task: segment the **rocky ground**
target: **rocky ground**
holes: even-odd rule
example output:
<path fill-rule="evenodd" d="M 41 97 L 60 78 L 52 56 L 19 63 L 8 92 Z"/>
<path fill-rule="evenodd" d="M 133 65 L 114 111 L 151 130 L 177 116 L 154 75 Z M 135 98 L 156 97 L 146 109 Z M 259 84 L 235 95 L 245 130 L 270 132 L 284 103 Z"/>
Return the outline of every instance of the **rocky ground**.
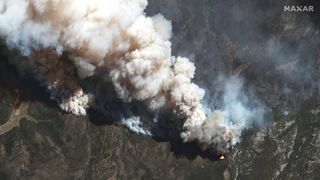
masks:
<path fill-rule="evenodd" d="M 320 56 L 319 25 L 317 13 L 283 13 L 283 6 L 287 4 L 299 4 L 301 1 L 281 1 L 275 0 L 254 2 L 247 0 L 161 0 L 150 0 L 147 14 L 152 15 L 160 12 L 167 18 L 172 20 L 173 28 L 173 54 L 191 57 L 198 68 L 196 82 L 207 89 L 206 98 L 212 100 L 212 105 L 218 107 L 221 82 L 215 81 L 218 75 L 228 76 L 233 75 L 246 79 L 246 87 L 254 92 L 258 98 L 270 108 L 270 114 L 266 119 L 266 124 L 262 129 L 253 128 L 244 132 L 242 142 L 235 147 L 225 160 L 220 160 L 207 154 L 201 153 L 195 144 L 184 145 L 179 142 L 167 140 L 161 141 L 135 134 L 101 116 L 79 117 L 64 113 L 51 101 L 43 88 L 27 77 L 20 77 L 13 66 L 9 65 L 5 56 L 1 56 L 0 69 L 0 179 L 320 179 L 320 98 L 319 94 L 320 78 Z"/>

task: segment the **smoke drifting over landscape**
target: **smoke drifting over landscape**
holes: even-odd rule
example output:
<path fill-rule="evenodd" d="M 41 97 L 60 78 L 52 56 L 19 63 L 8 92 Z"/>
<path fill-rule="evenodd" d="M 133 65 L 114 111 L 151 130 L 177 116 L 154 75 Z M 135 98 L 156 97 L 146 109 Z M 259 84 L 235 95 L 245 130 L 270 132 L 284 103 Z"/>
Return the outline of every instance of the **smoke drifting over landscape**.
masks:
<path fill-rule="evenodd" d="M 97 77 L 111 81 L 118 97 L 125 102 L 140 101 L 144 102 L 150 110 L 156 113 L 163 108 L 169 109 L 184 121 L 181 136 L 184 142 L 196 141 L 205 146 L 225 152 L 239 141 L 242 131 L 254 124 L 260 124 L 263 119 L 265 112 L 264 105 L 251 95 L 244 91 L 242 78 L 234 76 L 224 78 L 223 101 L 221 108 L 217 110 L 212 108 L 210 103 L 216 99 L 203 99 L 206 91 L 193 82 L 196 67 L 188 58 L 172 56 L 170 39 L 172 35 L 171 22 L 167 20 L 160 14 L 148 18 L 144 12 L 148 2 L 144 0 L 77 0 L 1 0 L 0 5 L 0 35 L 10 50 L 10 62 L 16 65 L 20 70 L 32 72 L 33 76 L 50 92 L 51 98 L 55 100 L 63 110 L 78 115 L 86 115 L 88 108 L 95 106 L 95 98 L 100 98 L 95 94 L 86 93 L 78 81 L 91 77 Z M 138 133 L 152 135 L 152 132 L 141 128 L 139 117 L 134 117 L 127 119 L 122 119 L 121 122 Z M 69 59 L 76 68 L 78 78 L 75 78 L 70 69 L 72 67 L 66 67 L 65 59 Z M 19 52 L 19 56 L 15 51 Z"/>

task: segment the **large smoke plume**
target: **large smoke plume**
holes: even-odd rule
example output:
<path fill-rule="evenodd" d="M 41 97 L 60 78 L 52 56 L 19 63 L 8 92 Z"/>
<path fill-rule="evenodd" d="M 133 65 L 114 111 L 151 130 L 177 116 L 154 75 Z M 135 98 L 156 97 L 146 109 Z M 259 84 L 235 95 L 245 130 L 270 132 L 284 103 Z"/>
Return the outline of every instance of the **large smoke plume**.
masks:
<path fill-rule="evenodd" d="M 201 102 L 206 92 L 192 81 L 195 71 L 195 66 L 188 58 L 171 56 L 171 23 L 161 15 L 146 17 L 144 11 L 147 5 L 147 0 L 9 0 L 1 0 L 0 5 L 0 35 L 10 49 L 19 51 L 20 55 L 12 53 L 10 61 L 15 64 L 21 69 L 26 69 L 32 72 L 35 78 L 44 85 L 62 109 L 77 115 L 85 115 L 88 107 L 94 106 L 94 95 L 87 94 L 75 80 L 72 73 L 68 72 L 62 62 L 66 55 L 76 68 L 79 80 L 92 76 L 104 77 L 110 79 L 119 98 L 126 102 L 136 100 L 144 102 L 152 111 L 156 111 L 164 107 L 168 108 L 184 120 L 181 138 L 186 142 L 194 140 L 222 151 L 226 150 L 239 141 L 242 130 L 251 125 L 253 119 L 262 119 L 264 112 L 263 108 L 247 107 L 246 102 L 250 101 L 242 94 L 242 82 L 233 76 L 225 85 L 223 109 L 210 112 Z M 123 123 L 130 127 L 139 124 L 139 117 L 134 117 L 132 122 L 127 122 L 124 118 Z M 136 132 L 150 134 L 149 132 L 141 129 Z"/>

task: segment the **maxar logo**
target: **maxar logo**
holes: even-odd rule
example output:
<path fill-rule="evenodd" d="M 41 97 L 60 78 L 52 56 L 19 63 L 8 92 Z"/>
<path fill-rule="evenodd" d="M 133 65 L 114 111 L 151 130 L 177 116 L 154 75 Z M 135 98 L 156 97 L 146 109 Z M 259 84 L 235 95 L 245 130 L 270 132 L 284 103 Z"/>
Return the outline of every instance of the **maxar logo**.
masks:
<path fill-rule="evenodd" d="M 314 7 L 312 6 L 284 6 L 284 12 L 314 12 Z"/>

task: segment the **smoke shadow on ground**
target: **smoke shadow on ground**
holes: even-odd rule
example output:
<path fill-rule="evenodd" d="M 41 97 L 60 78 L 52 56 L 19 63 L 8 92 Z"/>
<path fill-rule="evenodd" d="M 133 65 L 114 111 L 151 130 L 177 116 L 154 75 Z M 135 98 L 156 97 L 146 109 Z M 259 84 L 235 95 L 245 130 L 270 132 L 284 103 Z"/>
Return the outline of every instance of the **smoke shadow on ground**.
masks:
<path fill-rule="evenodd" d="M 184 156 L 190 159 L 195 159 L 199 156 L 203 157 L 201 158 L 209 159 L 213 161 L 217 161 L 222 154 L 212 149 L 208 150 L 204 150 L 200 148 L 199 144 L 195 142 L 185 143 L 181 141 L 170 141 L 171 149 L 172 152 L 177 156 Z"/>
<path fill-rule="evenodd" d="M 115 121 L 114 121 L 106 116 L 106 115 L 99 111 L 93 108 L 89 108 L 88 113 L 88 117 L 90 122 L 98 126 L 105 125 L 114 125 L 115 123 Z"/>
<path fill-rule="evenodd" d="M 20 76 L 16 69 L 14 65 L 9 64 L 8 61 L 7 56 L 6 56 L 1 53 L 0 54 L 0 87 L 16 92 L 19 96 L 19 100 L 22 101 L 29 101 L 33 102 L 36 101 L 40 101 L 51 107 L 55 107 L 57 103 L 50 99 L 50 95 L 46 92 L 45 88 L 41 87 L 38 82 L 34 79 L 33 79 L 31 75 L 27 75 L 27 74 L 23 77 Z M 0 49 L 2 49 L 1 46 L 0 44 Z"/>

